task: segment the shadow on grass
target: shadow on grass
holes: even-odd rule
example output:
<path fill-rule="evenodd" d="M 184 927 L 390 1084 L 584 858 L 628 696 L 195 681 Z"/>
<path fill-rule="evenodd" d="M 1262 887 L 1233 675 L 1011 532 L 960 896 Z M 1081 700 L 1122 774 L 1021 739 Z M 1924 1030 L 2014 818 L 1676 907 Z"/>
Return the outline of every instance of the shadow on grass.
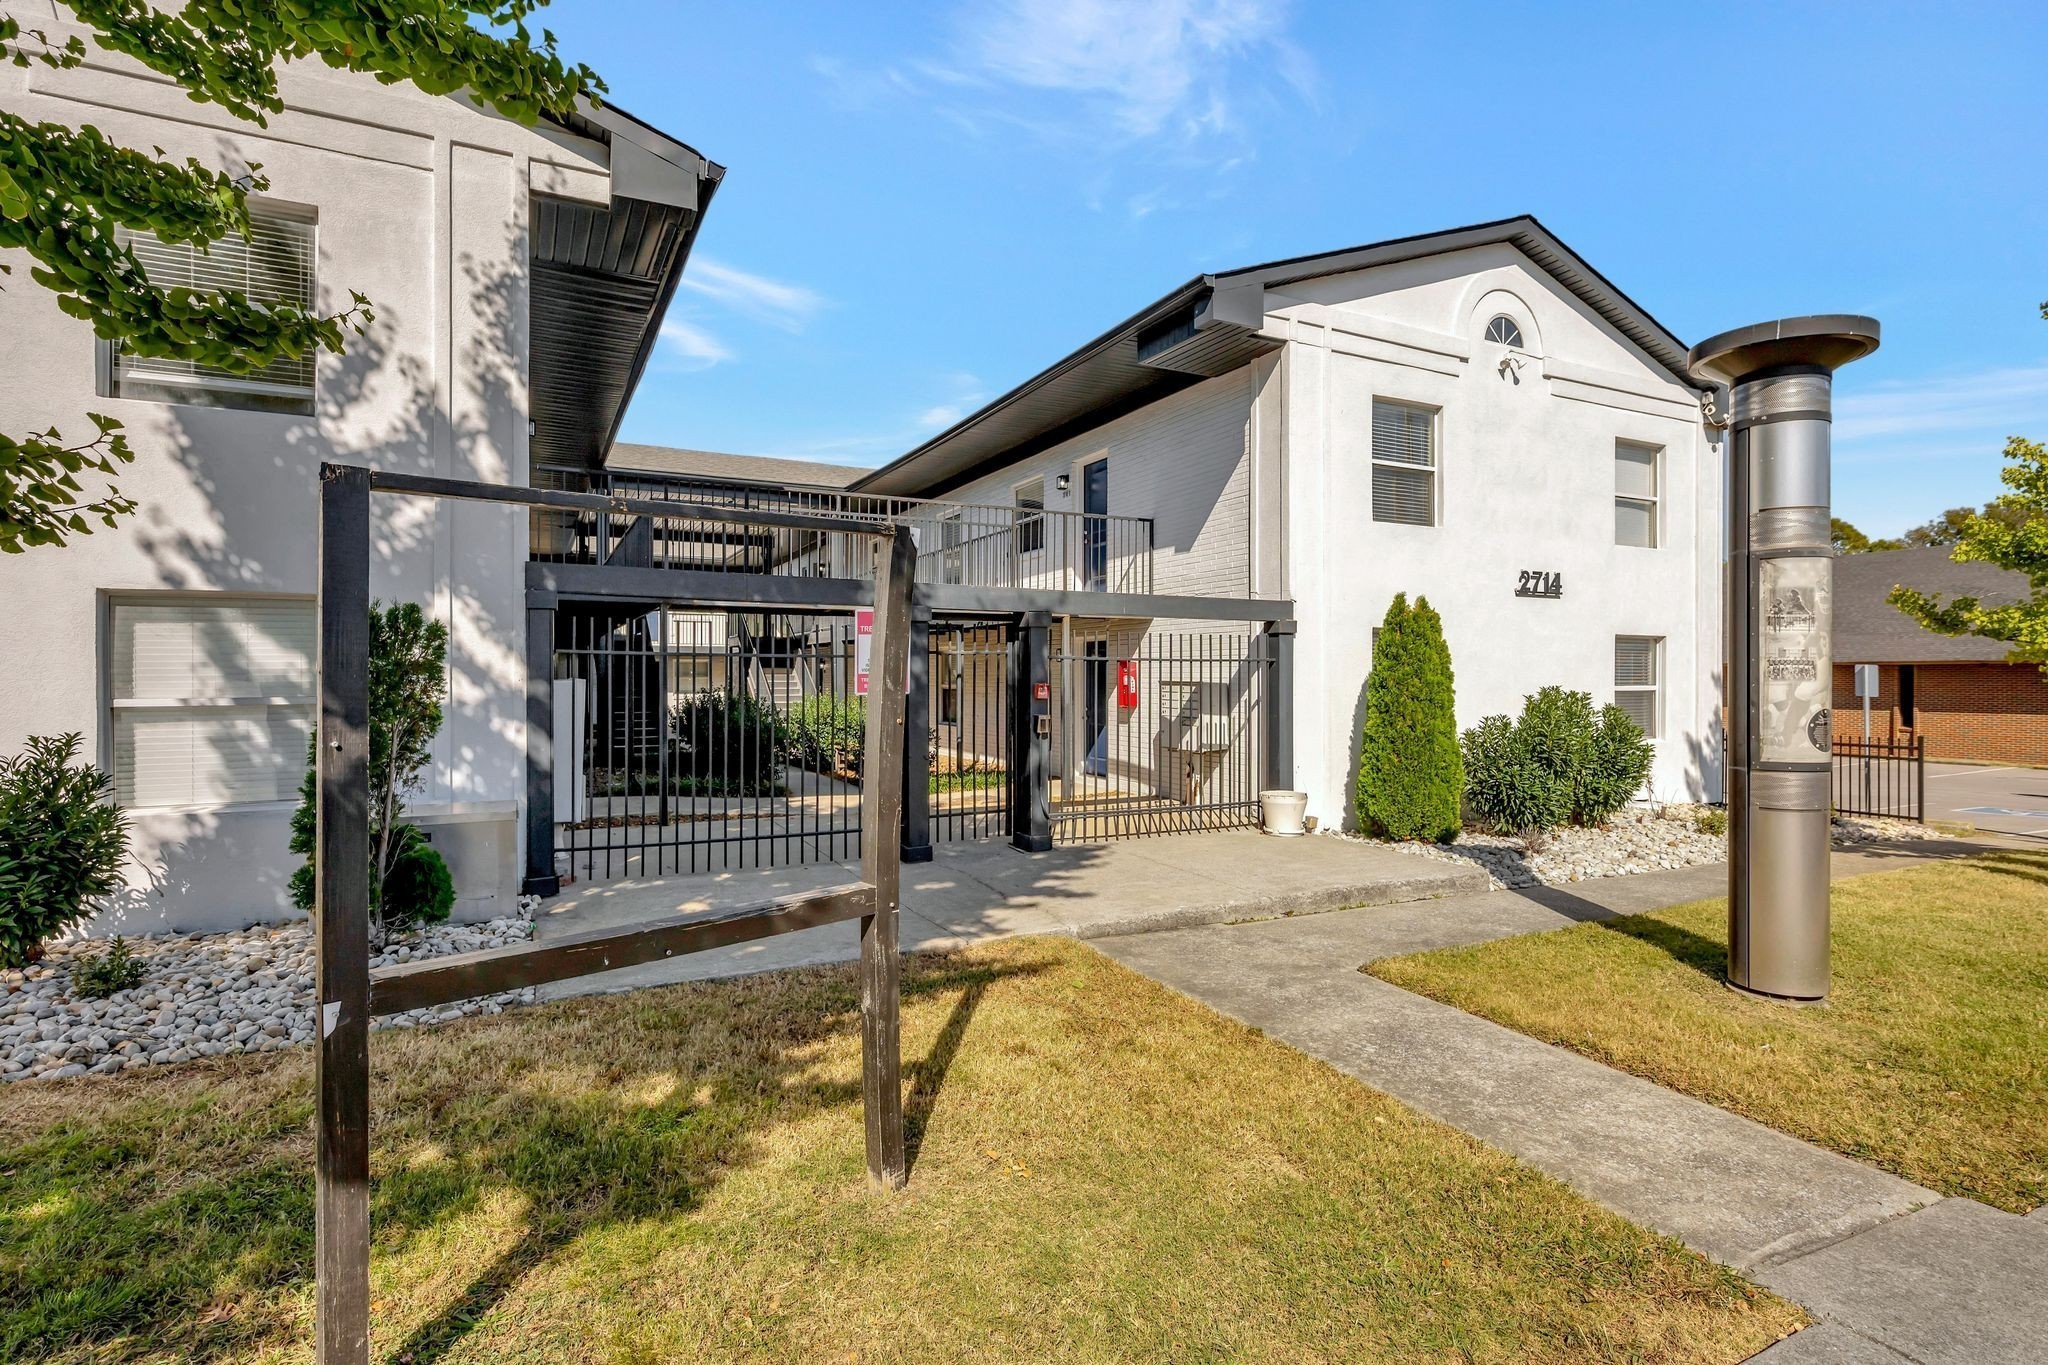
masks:
<path fill-rule="evenodd" d="M 1540 884 L 1518 889 L 1513 893 L 1578 923 L 1593 924 L 1659 949 L 1681 964 L 1719 981 L 1725 977 L 1726 944 L 1654 917 L 1657 910 L 1621 911 L 1590 900 L 1562 887 Z"/>
<path fill-rule="evenodd" d="M 418 1286 L 443 1304 L 399 1341 L 377 1340 L 377 1358 L 427 1363 L 445 1358 L 525 1279 L 586 1233 L 607 1225 L 690 1213 L 729 1175 L 761 1160 L 770 1132 L 827 1111 L 843 1112 L 847 1179 L 863 1179 L 859 1082 L 820 1074 L 819 1052 L 858 1033 L 858 991 L 851 969 L 833 966 L 747 982 L 692 986 L 548 1006 L 496 1020 L 373 1040 L 375 1114 L 372 1231 L 380 1260 L 427 1246 L 456 1220 L 508 1196 L 524 1207 L 508 1245 L 453 1286 Z M 291 1310 L 312 1279 L 310 1080 L 304 1058 L 215 1065 L 197 1089 L 188 1073 L 177 1093 L 128 1082 L 104 1103 L 82 1085 L 76 1110 L 33 1133 L 0 1129 L 0 1220 L 13 1273 L 0 1279 L 0 1357 L 30 1358 L 82 1349 L 95 1360 L 137 1358 L 171 1347 L 204 1359 L 277 1344 L 305 1328 Z M 913 1160 L 975 1013 L 991 986 L 1040 967 L 907 959 L 904 1002 L 958 995 L 928 1052 L 911 1064 L 905 1135 Z"/>

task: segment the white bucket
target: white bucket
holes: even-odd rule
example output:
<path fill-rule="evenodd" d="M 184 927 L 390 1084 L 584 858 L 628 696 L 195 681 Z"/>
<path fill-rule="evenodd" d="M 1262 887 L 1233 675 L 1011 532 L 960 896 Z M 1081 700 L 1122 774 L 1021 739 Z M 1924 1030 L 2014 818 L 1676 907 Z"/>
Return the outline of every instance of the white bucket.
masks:
<path fill-rule="evenodd" d="M 1269 790 L 1260 792 L 1263 831 L 1268 834 L 1283 837 L 1299 837 L 1305 834 L 1304 819 L 1307 797 L 1304 791 Z"/>

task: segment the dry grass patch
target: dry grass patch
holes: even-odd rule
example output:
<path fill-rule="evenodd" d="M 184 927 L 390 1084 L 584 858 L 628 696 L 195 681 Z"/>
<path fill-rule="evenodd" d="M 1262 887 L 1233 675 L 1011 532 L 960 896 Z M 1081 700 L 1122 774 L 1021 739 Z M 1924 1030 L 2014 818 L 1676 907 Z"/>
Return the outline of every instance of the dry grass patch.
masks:
<path fill-rule="evenodd" d="M 1337 1361 L 1737 1361 L 1799 1324 L 1798 1311 L 1514 1162 L 1069 942 L 1022 940 L 907 964 L 904 1041 L 914 1157 L 909 1190 L 885 1197 L 865 1185 L 859 1118 L 856 987 L 849 969 L 831 968 L 568 1003 L 375 1040 L 374 1334 L 382 1359 L 421 1361 Z M 0 1109 L 0 1358 L 68 1361 L 307 1359 L 311 1252 L 309 1059 L 292 1056 L 238 1058 L 151 1076 L 8 1087 Z"/>
<path fill-rule="evenodd" d="M 1376 976 L 1740 1113 L 1939 1190 L 2023 1213 L 2048 1198 L 2048 855 L 2017 851 L 1854 878 L 1833 886 L 1833 993 L 1825 1007 L 1794 1009 L 1748 999 L 1724 988 L 1726 905 L 1718 900 L 1530 937 L 1379 961 L 1366 968 Z"/>

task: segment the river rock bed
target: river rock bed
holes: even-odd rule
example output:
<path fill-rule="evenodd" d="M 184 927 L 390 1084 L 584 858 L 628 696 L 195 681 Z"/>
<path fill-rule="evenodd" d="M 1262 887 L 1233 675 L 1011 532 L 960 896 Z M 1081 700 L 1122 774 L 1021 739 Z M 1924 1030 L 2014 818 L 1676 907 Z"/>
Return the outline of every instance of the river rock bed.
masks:
<path fill-rule="evenodd" d="M 274 1051 L 310 1043 L 314 1037 L 313 942 L 310 922 L 302 920 L 223 933 L 149 936 L 125 940 L 146 974 L 140 985 L 100 999 L 72 991 L 72 965 L 105 952 L 110 939 L 75 939 L 51 943 L 43 959 L 24 970 L 0 971 L 0 1081 L 103 1075 L 230 1053 Z M 371 960 L 377 966 L 504 946 L 531 939 L 533 923 L 524 913 L 470 925 L 438 925 L 393 938 Z M 376 1019 L 372 1027 L 411 1027 L 470 1015 L 493 1014 L 533 998 L 530 988 Z"/>
<path fill-rule="evenodd" d="M 1442 861 L 1472 863 L 1485 870 L 1495 890 L 1540 885 L 1561 885 L 1584 880 L 1719 863 L 1726 859 L 1725 812 L 1718 808 L 1674 804 L 1625 808 L 1607 827 L 1564 827 L 1530 839 L 1466 830 L 1453 845 L 1406 842 L 1391 845 L 1403 852 Z M 1890 818 L 1836 816 L 1831 839 L 1837 846 L 1947 837 L 1929 826 Z"/>

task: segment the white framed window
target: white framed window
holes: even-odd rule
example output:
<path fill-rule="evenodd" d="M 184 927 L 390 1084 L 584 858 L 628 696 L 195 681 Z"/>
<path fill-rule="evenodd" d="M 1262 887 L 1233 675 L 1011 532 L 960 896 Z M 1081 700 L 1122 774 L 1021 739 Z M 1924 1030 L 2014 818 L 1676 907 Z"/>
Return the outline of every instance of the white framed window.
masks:
<path fill-rule="evenodd" d="M 112 769 L 118 803 L 130 807 L 192 806 L 294 800 L 306 763 L 314 699 L 315 606 L 308 599 L 152 597 L 117 597 L 109 601 L 107 652 Z"/>
<path fill-rule="evenodd" d="M 1524 349 L 1522 333 L 1517 322 L 1506 314 L 1493 316 L 1488 325 L 1485 333 L 1487 341 L 1518 349 Z"/>
<path fill-rule="evenodd" d="M 1663 642 L 1662 637 L 1616 636 L 1615 641 L 1615 703 L 1637 723 L 1646 737 L 1654 739 L 1661 735 L 1661 657 Z"/>
<path fill-rule="evenodd" d="M 1659 502 L 1662 448 L 1624 440 L 1617 442 L 1615 449 L 1615 544 L 1623 546 L 1654 548 L 1659 542 Z"/>
<path fill-rule="evenodd" d="M 1044 542 L 1045 479 L 1040 477 L 1015 485 L 1014 500 L 1017 511 L 1015 527 L 1017 552 L 1022 555 L 1042 550 Z"/>
<path fill-rule="evenodd" d="M 1373 401 L 1371 440 L 1372 512 L 1374 521 L 1429 526 L 1437 524 L 1437 457 L 1436 444 L 1437 410 L 1419 405 L 1377 398 Z"/>
<path fill-rule="evenodd" d="M 317 223 L 309 212 L 279 206 L 250 204 L 250 236 L 231 235 L 202 250 L 186 243 L 166 243 L 150 232 L 118 229 L 118 240 L 132 249 L 152 285 L 160 290 L 184 288 L 200 292 L 236 290 L 257 304 L 291 303 L 310 309 L 316 306 Z M 189 361 L 139 356 L 110 341 L 101 343 L 101 396 L 304 414 L 313 412 L 315 361 L 310 350 L 243 375 Z"/>

